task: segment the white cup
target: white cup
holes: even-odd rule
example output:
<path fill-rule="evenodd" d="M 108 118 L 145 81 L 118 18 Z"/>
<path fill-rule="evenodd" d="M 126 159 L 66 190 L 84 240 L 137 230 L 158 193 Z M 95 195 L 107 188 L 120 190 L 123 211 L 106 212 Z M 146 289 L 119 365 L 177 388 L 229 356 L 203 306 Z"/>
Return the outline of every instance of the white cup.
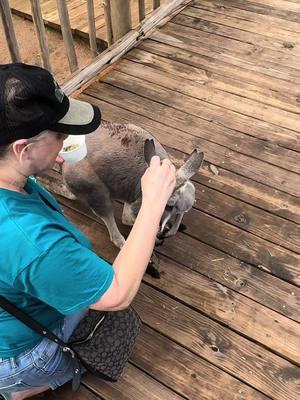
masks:
<path fill-rule="evenodd" d="M 87 154 L 87 149 L 85 141 L 85 135 L 69 135 L 69 137 L 64 141 L 62 149 L 59 154 L 64 160 L 66 162 L 71 163 L 75 163 L 83 159 Z M 72 146 L 72 145 L 77 146 L 73 149 L 68 150 L 70 151 L 65 151 L 65 150 L 68 146 Z"/>

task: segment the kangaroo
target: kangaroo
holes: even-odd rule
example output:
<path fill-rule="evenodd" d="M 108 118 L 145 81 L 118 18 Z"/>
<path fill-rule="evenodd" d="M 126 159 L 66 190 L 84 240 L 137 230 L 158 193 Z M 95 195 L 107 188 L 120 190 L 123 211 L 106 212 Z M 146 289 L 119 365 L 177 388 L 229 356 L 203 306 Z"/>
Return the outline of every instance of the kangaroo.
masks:
<path fill-rule="evenodd" d="M 119 200 L 124 203 L 122 223 L 126 225 L 132 226 L 140 209 L 142 197 L 141 188 L 141 178 L 148 166 L 153 155 L 158 155 L 161 160 L 169 158 L 167 153 L 160 143 L 146 130 L 131 124 L 121 124 L 102 121 L 101 126 L 94 132 L 86 136 L 87 156 L 82 160 L 75 164 L 64 163 L 62 169 L 63 179 L 67 189 L 53 190 L 64 195 L 69 191 L 69 198 L 76 198 L 86 204 L 106 225 L 112 242 L 120 249 L 125 241 L 118 228 L 115 220 L 112 200 Z M 189 180 L 199 169 L 203 161 L 204 155 L 199 150 L 195 149 L 184 164 L 176 171 L 176 187 L 168 202 L 161 219 L 157 242 L 165 238 L 176 234 L 185 212 L 191 209 L 195 200 L 195 187 Z"/>

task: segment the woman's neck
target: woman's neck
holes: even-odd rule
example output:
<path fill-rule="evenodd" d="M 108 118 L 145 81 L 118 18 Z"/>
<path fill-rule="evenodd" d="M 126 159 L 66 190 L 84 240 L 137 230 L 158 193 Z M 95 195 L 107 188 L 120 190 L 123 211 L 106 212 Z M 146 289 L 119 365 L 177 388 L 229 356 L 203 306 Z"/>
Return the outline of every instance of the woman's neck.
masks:
<path fill-rule="evenodd" d="M 13 168 L 5 167 L 7 168 L 2 168 L 2 166 L 0 166 L 0 188 L 2 188 L 22 193 L 26 193 L 24 189 L 24 187 L 26 184 L 28 177 L 28 176 Z"/>

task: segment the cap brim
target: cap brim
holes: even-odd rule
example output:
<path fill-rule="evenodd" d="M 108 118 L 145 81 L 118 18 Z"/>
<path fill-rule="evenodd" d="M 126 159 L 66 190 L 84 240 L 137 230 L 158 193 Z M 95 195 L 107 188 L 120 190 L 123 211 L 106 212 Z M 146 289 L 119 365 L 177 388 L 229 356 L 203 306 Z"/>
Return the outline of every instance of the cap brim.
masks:
<path fill-rule="evenodd" d="M 54 124 L 51 129 L 55 131 L 72 135 L 77 135 L 86 134 L 90 133 L 94 131 L 100 126 L 101 122 L 101 113 L 98 107 L 96 107 L 86 102 L 74 99 L 69 98 L 70 105 L 68 111 L 63 118 Z"/>

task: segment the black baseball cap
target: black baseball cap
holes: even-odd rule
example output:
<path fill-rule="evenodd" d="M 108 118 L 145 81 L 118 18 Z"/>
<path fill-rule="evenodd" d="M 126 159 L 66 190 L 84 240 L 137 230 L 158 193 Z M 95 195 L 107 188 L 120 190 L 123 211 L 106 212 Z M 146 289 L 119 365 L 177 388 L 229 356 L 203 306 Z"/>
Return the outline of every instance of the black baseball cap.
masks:
<path fill-rule="evenodd" d="M 57 132 L 75 135 L 87 134 L 92 132 L 100 126 L 101 120 L 100 109 L 86 102 L 68 98 L 53 77 L 46 69 L 35 66 L 22 63 L 12 63 L 10 64 L 0 64 L 0 145 L 4 145 L 9 144 L 19 139 L 31 138 L 37 135 L 44 130 L 49 129 Z"/>

